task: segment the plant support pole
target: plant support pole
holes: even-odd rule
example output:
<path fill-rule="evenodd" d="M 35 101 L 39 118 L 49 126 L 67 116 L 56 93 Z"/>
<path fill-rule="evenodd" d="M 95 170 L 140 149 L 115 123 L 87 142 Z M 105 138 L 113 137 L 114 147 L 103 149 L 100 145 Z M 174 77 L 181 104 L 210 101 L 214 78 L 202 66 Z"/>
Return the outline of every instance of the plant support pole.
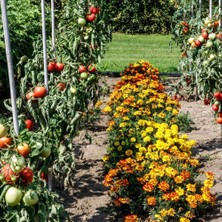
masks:
<path fill-rule="evenodd" d="M 209 16 L 211 20 L 212 18 L 212 0 L 210 0 L 209 3 Z"/>
<path fill-rule="evenodd" d="M 54 0 L 51 0 L 51 17 L 52 25 L 51 23 L 52 27 L 52 48 L 54 59 L 56 59 L 56 54 L 55 39 L 55 14 L 54 12 L 55 8 L 54 4 Z"/>
<path fill-rule="evenodd" d="M 12 110 L 13 120 L 15 135 L 18 136 L 19 132 L 18 115 L 16 103 L 16 92 L 13 67 L 12 55 L 11 51 L 10 38 L 8 26 L 8 22 L 6 4 L 6 0 L 1 0 L 1 4 L 2 18 L 3 24 L 4 36 L 6 55 L 7 62 L 9 81 L 10 89 L 10 93 L 12 106 Z"/>
<path fill-rule="evenodd" d="M 221 0 L 219 0 L 219 16 L 221 16 Z M 219 21 L 219 27 L 221 30 L 221 18 Z"/>
<path fill-rule="evenodd" d="M 47 61 L 47 44 L 46 35 L 45 14 L 45 9 L 44 0 L 41 0 L 41 6 L 42 22 L 42 29 L 43 51 L 43 55 L 44 71 L 44 83 L 47 90 L 48 93 L 48 78 Z"/>

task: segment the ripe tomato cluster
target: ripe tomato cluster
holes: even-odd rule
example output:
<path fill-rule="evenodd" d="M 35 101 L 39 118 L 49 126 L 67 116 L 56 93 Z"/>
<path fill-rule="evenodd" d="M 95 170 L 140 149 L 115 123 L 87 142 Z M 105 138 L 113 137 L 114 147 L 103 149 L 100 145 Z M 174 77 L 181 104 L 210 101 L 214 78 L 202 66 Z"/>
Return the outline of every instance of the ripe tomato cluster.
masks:
<path fill-rule="evenodd" d="M 49 73 L 50 71 L 50 73 L 53 72 L 62 72 L 64 69 L 64 64 L 59 62 L 56 62 L 52 61 L 51 63 L 50 61 L 47 68 Z"/>
<path fill-rule="evenodd" d="M 215 111 L 216 121 L 218 124 L 222 124 L 222 109 L 221 111 L 222 107 L 222 92 L 217 91 L 217 92 L 214 93 L 214 101 L 212 105 L 212 110 Z"/>
<path fill-rule="evenodd" d="M 0 148 L 5 148 L 9 147 L 12 143 L 12 139 L 9 135 L 8 137 L 8 131 L 6 127 L 7 126 L 5 126 L 2 124 L 0 124 Z"/>
<path fill-rule="evenodd" d="M 95 6 L 90 6 L 89 11 L 89 13 L 84 17 L 86 18 L 80 17 L 78 19 L 78 24 L 81 26 L 85 26 L 87 22 L 90 23 L 91 23 L 96 20 L 97 13 L 98 15 L 100 11 L 100 8 Z"/>
<path fill-rule="evenodd" d="M 78 71 L 80 74 L 80 78 L 83 79 L 87 79 L 90 74 L 95 74 L 97 70 L 95 65 L 91 64 L 87 66 L 83 65 L 80 65 L 78 69 Z"/>

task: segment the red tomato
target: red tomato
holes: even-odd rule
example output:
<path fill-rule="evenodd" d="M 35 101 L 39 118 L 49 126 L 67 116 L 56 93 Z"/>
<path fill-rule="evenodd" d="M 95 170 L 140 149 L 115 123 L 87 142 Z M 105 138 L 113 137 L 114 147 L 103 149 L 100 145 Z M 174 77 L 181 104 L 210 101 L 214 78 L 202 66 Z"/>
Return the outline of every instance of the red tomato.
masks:
<path fill-rule="evenodd" d="M 80 73 L 88 71 L 87 70 L 87 69 L 84 65 L 80 65 L 78 69 L 79 74 Z"/>
<path fill-rule="evenodd" d="M 56 63 L 55 68 L 57 72 L 62 72 L 64 69 L 64 64 L 62 63 Z"/>
<path fill-rule="evenodd" d="M 30 148 L 28 144 L 26 143 L 22 143 L 24 144 L 19 144 L 16 149 L 19 154 L 26 158 L 26 156 L 27 158 L 30 152 Z"/>
<path fill-rule="evenodd" d="M 195 40 L 195 44 L 197 47 L 201 47 L 202 43 L 198 40 Z"/>
<path fill-rule="evenodd" d="M 87 68 L 90 73 L 95 73 L 97 71 L 96 66 L 91 64 L 91 66 L 90 64 Z"/>
<path fill-rule="evenodd" d="M 7 184 L 12 184 L 16 182 L 18 178 L 18 174 L 13 171 L 10 166 L 11 165 L 7 163 L 7 164 L 4 165 L 1 170 L 1 175 L 3 175 L 3 177 Z"/>
<path fill-rule="evenodd" d="M 32 169 L 28 167 L 26 167 L 20 172 L 20 176 L 22 180 L 22 183 L 26 184 L 28 183 L 32 183 L 34 175 Z"/>
<path fill-rule="evenodd" d="M 208 38 L 208 32 L 205 30 L 204 30 L 201 35 L 203 36 L 203 38 L 207 40 Z"/>
<path fill-rule="evenodd" d="M 218 101 L 222 101 L 222 93 L 218 91 L 214 93 L 214 98 Z"/>
<path fill-rule="evenodd" d="M 29 119 L 26 119 L 25 122 L 26 127 L 28 130 L 32 130 L 33 126 L 33 121 Z"/>
<path fill-rule="evenodd" d="M 222 124 L 222 117 L 217 117 L 216 121 L 218 124 Z"/>
<path fill-rule="evenodd" d="M 222 33 L 218 33 L 217 36 L 218 39 L 221 40 L 222 40 Z"/>
<path fill-rule="evenodd" d="M 211 100 L 209 99 L 204 99 L 204 105 L 209 105 Z"/>
<path fill-rule="evenodd" d="M 44 172 L 41 172 L 40 174 L 40 178 L 43 180 L 48 181 L 48 174 Z"/>
<path fill-rule="evenodd" d="M 90 12 L 94 14 L 98 14 L 100 10 L 100 8 L 94 6 L 90 6 Z"/>
<path fill-rule="evenodd" d="M 62 91 L 65 90 L 66 86 L 66 84 L 61 82 L 62 83 L 58 83 L 56 87 L 60 90 Z"/>
<path fill-rule="evenodd" d="M 219 110 L 219 106 L 215 104 L 212 105 L 212 110 L 216 111 L 215 112 Z"/>
<path fill-rule="evenodd" d="M 48 66 L 47 69 L 48 67 L 48 72 L 52 72 L 55 71 L 56 67 L 56 63 L 54 62 L 49 62 Z"/>
<path fill-rule="evenodd" d="M 34 92 L 34 97 L 37 98 L 42 98 L 46 96 L 47 92 L 46 88 L 43 86 L 36 86 L 34 89 L 33 94 Z"/>
<path fill-rule="evenodd" d="M 10 145 L 12 144 L 12 140 L 11 137 L 1 137 L 0 140 L 0 148 L 6 148 Z"/>
<path fill-rule="evenodd" d="M 96 18 L 96 14 L 92 13 L 93 14 L 89 14 L 86 16 L 86 20 L 89 22 L 93 22 Z"/>

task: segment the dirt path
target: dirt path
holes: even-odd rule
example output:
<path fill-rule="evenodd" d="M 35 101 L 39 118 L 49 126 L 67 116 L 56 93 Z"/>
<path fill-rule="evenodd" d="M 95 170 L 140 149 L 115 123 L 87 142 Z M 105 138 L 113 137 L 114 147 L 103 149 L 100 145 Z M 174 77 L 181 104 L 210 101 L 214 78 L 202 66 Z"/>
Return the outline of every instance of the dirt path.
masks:
<path fill-rule="evenodd" d="M 82 131 L 79 137 L 75 139 L 76 151 L 76 172 L 73 187 L 66 190 L 63 194 L 65 206 L 70 214 L 71 222 L 112 222 L 114 221 L 109 212 L 105 212 L 104 209 L 109 202 L 109 197 L 106 188 L 102 185 L 103 179 L 103 171 L 102 158 L 106 153 L 107 139 L 106 128 L 107 116 L 103 115 L 100 122 L 96 123 L 93 129 L 89 132 L 92 137 L 92 142 L 90 145 L 84 138 L 84 134 Z M 193 151 L 194 155 L 200 159 L 202 164 L 202 169 L 205 171 L 210 171 L 214 173 L 216 182 L 212 190 L 218 196 L 216 205 L 213 211 L 209 212 L 201 221 L 218 222 L 222 222 L 222 138 L 220 135 L 220 129 L 219 125 L 215 123 L 210 106 L 203 105 L 203 102 L 199 101 L 195 102 L 196 101 L 191 102 L 181 101 L 181 112 L 189 112 L 191 118 L 194 122 L 195 129 L 192 132 L 188 133 L 190 139 L 194 139 L 197 141 L 197 145 Z M 114 78 L 107 78 L 108 84 L 112 87 L 118 79 Z"/>

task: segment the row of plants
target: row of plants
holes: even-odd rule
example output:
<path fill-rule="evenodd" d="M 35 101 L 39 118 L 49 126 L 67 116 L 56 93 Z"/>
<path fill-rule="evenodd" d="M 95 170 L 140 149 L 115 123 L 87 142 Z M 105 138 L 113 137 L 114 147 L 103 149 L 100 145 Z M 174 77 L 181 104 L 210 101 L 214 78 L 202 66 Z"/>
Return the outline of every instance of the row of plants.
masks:
<path fill-rule="evenodd" d="M 199 11 L 196 16 L 191 17 L 185 16 L 185 9 L 179 8 L 177 14 L 177 23 L 174 29 L 173 38 L 180 46 L 181 50 L 181 57 L 179 67 L 179 71 L 183 74 L 176 90 L 186 94 L 187 98 L 189 98 L 194 95 L 196 99 L 202 99 L 206 105 L 212 104 L 212 109 L 217 112 L 214 113 L 215 121 L 221 124 L 220 118 L 221 114 L 220 103 L 216 97 L 221 91 L 221 79 L 222 71 L 221 73 L 222 59 L 222 35 L 220 23 L 221 16 L 217 2 L 213 2 L 213 8 L 212 17 L 209 16 L 209 11 L 200 11 L 199 4 L 193 5 L 190 1 L 189 8 L 193 7 L 195 8 L 194 12 Z M 217 110 L 215 110 L 215 106 L 219 106 Z M 188 9 L 188 6 L 184 8 Z M 205 15 L 205 17 L 201 16 Z"/>
<path fill-rule="evenodd" d="M 190 140 L 186 134 L 182 134 L 178 122 L 178 116 L 180 105 L 178 100 L 172 99 L 168 94 L 164 92 L 164 87 L 160 82 L 158 69 L 152 66 L 149 62 L 143 61 L 139 61 L 134 64 L 130 64 L 121 74 L 121 79 L 116 85 L 103 111 L 108 114 L 110 118 L 107 129 L 109 142 L 107 149 L 108 154 L 104 158 L 104 168 L 105 172 L 104 185 L 109 188 L 109 194 L 111 198 L 111 208 L 116 214 L 120 221 L 130 222 L 137 221 L 175 221 L 186 222 L 193 221 L 202 215 L 203 211 L 215 204 L 216 197 L 212 194 L 210 190 L 214 183 L 214 175 L 210 172 L 202 172 L 200 168 L 200 164 L 198 160 L 192 156 L 192 149 L 195 144 L 195 140 Z"/>
<path fill-rule="evenodd" d="M 100 110 L 98 106 L 100 99 L 106 92 L 106 87 L 97 72 L 96 65 L 105 52 L 105 46 L 111 39 L 111 30 L 107 20 L 108 19 L 105 1 L 101 0 L 88 2 L 84 0 L 74 1 L 66 1 L 64 6 L 65 12 L 56 27 L 56 50 L 52 49 L 51 38 L 47 42 L 48 63 L 47 72 L 48 81 L 46 86 L 42 52 L 43 46 L 41 36 L 37 37 L 33 45 L 33 54 L 31 59 L 26 55 L 22 56 L 16 67 L 16 87 L 19 128 L 19 135 L 15 135 L 11 114 L 2 115 L 0 121 L 0 166 L 1 170 L 0 177 L 0 189 L 1 193 L 0 200 L 0 221 L 70 221 L 69 216 L 65 209 L 60 196 L 51 190 L 50 183 L 55 183 L 62 188 L 72 185 L 73 175 L 75 171 L 75 161 L 73 140 L 80 130 L 89 127 L 99 116 Z M 5 99 L 4 104 L 8 111 L 12 111 L 11 99 Z"/>

